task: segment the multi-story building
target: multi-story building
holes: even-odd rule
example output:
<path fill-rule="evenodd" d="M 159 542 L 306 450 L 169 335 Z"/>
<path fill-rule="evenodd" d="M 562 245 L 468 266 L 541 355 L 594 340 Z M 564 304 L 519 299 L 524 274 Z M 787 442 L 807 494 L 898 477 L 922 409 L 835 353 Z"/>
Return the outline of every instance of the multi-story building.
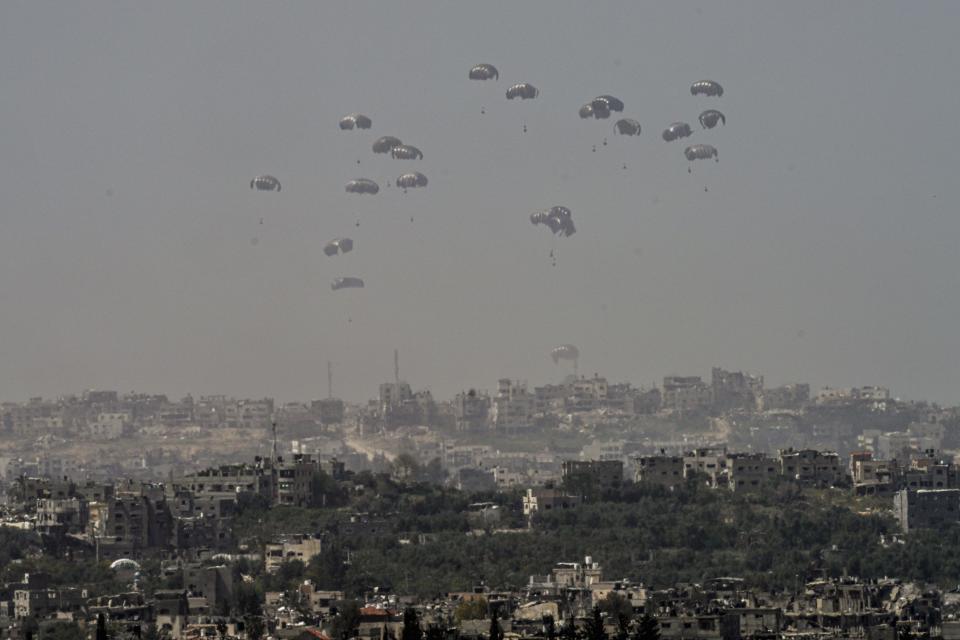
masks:
<path fill-rule="evenodd" d="M 735 409 L 746 410 L 754 410 L 760 407 L 763 392 L 763 376 L 756 377 L 742 372 L 732 372 L 714 366 L 711 377 L 712 400 L 714 408 L 722 411 Z"/>
<path fill-rule="evenodd" d="M 499 379 L 497 394 L 493 399 L 491 420 L 494 427 L 499 430 L 511 430 L 524 429 L 532 426 L 535 406 L 535 396 L 529 392 L 525 383 L 515 382 L 508 379 Z"/>
<path fill-rule="evenodd" d="M 564 489 L 577 495 L 589 497 L 601 496 L 607 493 L 619 491 L 623 483 L 623 463 L 619 461 L 596 461 L 567 460 L 562 463 L 562 485 Z"/>
<path fill-rule="evenodd" d="M 845 474 L 838 455 L 832 452 L 822 452 L 810 449 L 804 450 L 787 449 L 779 451 L 780 472 L 786 478 L 806 486 L 825 487 L 835 486 L 843 481 Z"/>
<path fill-rule="evenodd" d="M 728 478 L 728 488 L 733 491 L 746 491 L 755 490 L 774 483 L 780 475 L 780 464 L 778 460 L 764 454 L 735 453 L 729 455 L 727 460 Z"/>
<path fill-rule="evenodd" d="M 644 456 L 636 458 L 636 465 L 635 480 L 639 483 L 651 483 L 670 488 L 682 486 L 685 482 L 685 472 L 684 457 L 678 456 L 654 455 L 656 456 Z"/>
<path fill-rule="evenodd" d="M 960 522 L 960 489 L 925 489 L 915 490 L 903 489 L 894 494 L 894 511 L 903 531 L 907 532 L 917 529 L 940 529 L 944 527 L 954 525 Z"/>
<path fill-rule="evenodd" d="M 320 554 L 322 550 L 322 540 L 318 537 L 301 534 L 284 535 L 280 540 L 266 544 L 264 557 L 266 572 L 271 573 L 279 569 L 283 563 L 295 560 L 308 564 L 312 558 Z"/>
<path fill-rule="evenodd" d="M 582 501 L 580 497 L 552 487 L 541 487 L 537 488 L 528 488 L 523 498 L 523 512 L 526 517 L 535 513 L 566 509 L 579 505 Z"/>
<path fill-rule="evenodd" d="M 709 409 L 712 404 L 713 394 L 711 387 L 705 384 L 699 376 L 666 376 L 663 380 L 661 395 L 661 410 L 678 413 L 696 411 L 703 411 Z"/>
<path fill-rule="evenodd" d="M 458 431 L 478 431 L 486 428 L 491 402 L 488 395 L 479 393 L 473 389 L 468 390 L 470 391 L 458 393 L 453 402 L 453 410 L 456 427 Z"/>
<path fill-rule="evenodd" d="M 762 409 L 766 411 L 789 410 L 798 410 L 808 403 L 810 398 L 810 388 L 809 384 L 801 384 L 790 384 L 763 390 L 761 398 Z"/>
<path fill-rule="evenodd" d="M 89 508 L 86 500 L 81 497 L 74 497 L 65 499 L 38 499 L 36 513 L 36 529 L 42 533 L 50 535 L 81 534 L 85 533 L 89 520 Z"/>

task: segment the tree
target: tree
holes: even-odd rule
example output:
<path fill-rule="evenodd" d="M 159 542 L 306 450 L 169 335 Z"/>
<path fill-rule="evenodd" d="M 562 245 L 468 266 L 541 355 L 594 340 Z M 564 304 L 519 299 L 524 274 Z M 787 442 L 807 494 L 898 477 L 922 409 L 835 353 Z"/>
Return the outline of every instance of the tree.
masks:
<path fill-rule="evenodd" d="M 542 620 L 543 632 L 547 640 L 555 640 L 557 636 L 557 633 L 555 621 L 552 615 L 543 615 Z"/>
<path fill-rule="evenodd" d="M 489 634 L 489 640 L 503 640 L 504 635 L 498 620 L 498 615 L 495 607 L 491 609 L 490 625 Z"/>
<path fill-rule="evenodd" d="M 593 607 L 591 616 L 587 619 L 584 630 L 584 636 L 585 640 L 609 640 L 604 626 L 603 615 L 599 605 Z"/>
<path fill-rule="evenodd" d="M 658 620 L 646 612 L 641 618 L 636 632 L 632 640 L 660 640 L 660 629 Z"/>
<path fill-rule="evenodd" d="M 404 611 L 403 616 L 403 625 L 401 633 L 401 640 L 423 640 L 423 631 L 416 610 L 411 607 L 407 607 Z"/>
<path fill-rule="evenodd" d="M 466 620 L 474 620 L 483 619 L 488 616 L 488 604 L 486 598 L 476 598 L 478 599 L 465 600 L 461 601 L 455 609 L 454 614 L 455 618 L 458 623 Z"/>
<path fill-rule="evenodd" d="M 104 614 L 102 612 L 97 615 L 96 632 L 95 640 L 107 640 L 106 622 Z"/>
<path fill-rule="evenodd" d="M 337 614 L 334 618 L 331 625 L 331 631 L 334 640 L 345 640 L 353 636 L 359 624 L 360 612 L 359 604 L 353 600 L 342 601 L 337 603 Z"/>

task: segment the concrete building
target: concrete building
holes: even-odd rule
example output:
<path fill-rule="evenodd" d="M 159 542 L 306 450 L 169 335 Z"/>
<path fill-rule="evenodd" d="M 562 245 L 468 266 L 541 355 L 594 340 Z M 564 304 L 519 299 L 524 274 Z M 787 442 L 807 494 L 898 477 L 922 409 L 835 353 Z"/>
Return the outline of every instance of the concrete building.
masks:
<path fill-rule="evenodd" d="M 917 529 L 940 529 L 960 522 L 960 489 L 926 489 L 916 490 L 902 489 L 894 495 L 894 511 L 903 531 L 908 532 Z"/>
<path fill-rule="evenodd" d="M 786 449 L 779 452 L 780 471 L 783 476 L 804 486 L 821 487 L 829 487 L 838 485 L 845 479 L 845 473 L 838 455 L 832 452 L 822 452 L 810 449 L 802 450 Z"/>
<path fill-rule="evenodd" d="M 718 367 L 713 367 L 711 374 L 711 384 L 713 407 L 719 411 L 738 410 L 754 410 L 760 408 L 763 391 L 763 378 L 740 372 L 728 371 Z"/>
<path fill-rule="evenodd" d="M 619 461 L 595 461 L 566 460 L 562 464 L 562 485 L 564 489 L 577 495 L 588 497 L 598 497 L 610 492 L 619 491 L 623 483 L 623 463 Z"/>
<path fill-rule="evenodd" d="M 468 390 L 470 391 L 458 393 L 453 402 L 453 410 L 456 427 L 458 431 L 479 431 L 486 428 L 491 405 L 491 401 L 488 395 L 479 393 L 473 389 Z"/>
<path fill-rule="evenodd" d="M 730 454 L 727 464 L 728 470 L 728 488 L 733 491 L 749 491 L 773 484 L 781 474 L 779 461 L 765 454 Z"/>
<path fill-rule="evenodd" d="M 661 410 L 681 413 L 686 412 L 705 411 L 711 407 L 713 399 L 713 392 L 710 386 L 706 385 L 699 376 L 666 376 L 663 380 L 663 385 L 661 395 Z"/>
<path fill-rule="evenodd" d="M 293 534 L 271 543 L 266 543 L 264 556 L 266 572 L 271 573 L 277 571 L 283 563 L 295 560 L 308 564 L 312 558 L 320 554 L 322 549 L 322 542 L 320 538 L 303 534 Z"/>
<path fill-rule="evenodd" d="M 763 390 L 761 398 L 761 408 L 766 411 L 789 410 L 799 410 L 810 401 L 810 388 L 809 384 L 789 384 L 778 387 Z"/>
<path fill-rule="evenodd" d="M 660 485 L 671 489 L 682 486 L 685 482 L 685 471 L 684 458 L 679 456 L 654 455 L 656 456 L 644 456 L 636 458 L 635 482 L 640 483 L 648 483 Z"/>
<path fill-rule="evenodd" d="M 508 379 L 500 379 L 498 383 L 498 391 L 493 400 L 491 420 L 495 428 L 499 430 L 513 430 L 529 428 L 532 424 L 535 406 L 535 396 L 529 392 L 525 383 L 515 382 Z"/>
<path fill-rule="evenodd" d="M 569 494 L 557 488 L 545 487 L 528 488 L 523 498 L 523 512 L 526 517 L 536 513 L 567 509 L 575 507 L 582 503 L 582 499 L 578 496 Z"/>

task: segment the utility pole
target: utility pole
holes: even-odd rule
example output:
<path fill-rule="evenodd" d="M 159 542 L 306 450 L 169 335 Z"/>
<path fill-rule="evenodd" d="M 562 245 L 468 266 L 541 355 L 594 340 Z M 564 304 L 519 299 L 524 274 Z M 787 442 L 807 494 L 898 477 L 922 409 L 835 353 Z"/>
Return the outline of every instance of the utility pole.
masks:
<path fill-rule="evenodd" d="M 272 428 L 272 460 L 275 466 L 278 462 L 277 443 L 277 423 L 274 419 L 271 424 Z"/>
<path fill-rule="evenodd" d="M 395 383 L 398 385 L 400 381 L 399 370 L 399 354 L 398 349 L 394 349 L 394 363 L 395 379 Z"/>
<path fill-rule="evenodd" d="M 329 360 L 327 363 L 328 383 L 328 399 L 333 399 L 333 379 L 332 364 Z"/>

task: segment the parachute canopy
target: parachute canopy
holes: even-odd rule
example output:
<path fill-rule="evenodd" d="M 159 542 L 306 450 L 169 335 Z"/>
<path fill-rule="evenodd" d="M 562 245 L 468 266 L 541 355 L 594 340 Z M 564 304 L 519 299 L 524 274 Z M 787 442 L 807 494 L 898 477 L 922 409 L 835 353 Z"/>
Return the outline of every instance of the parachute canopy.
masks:
<path fill-rule="evenodd" d="M 401 144 L 393 147 L 390 151 L 392 157 L 396 159 L 423 159 L 423 154 L 417 147 L 410 145 L 405 145 Z"/>
<path fill-rule="evenodd" d="M 683 153 L 690 162 L 697 159 L 706 159 L 713 158 L 718 161 L 718 152 L 716 148 L 708 144 L 698 144 L 687 147 Z"/>
<path fill-rule="evenodd" d="M 718 110 L 710 109 L 702 112 L 699 117 L 699 121 L 704 129 L 713 129 L 719 123 L 725 124 L 725 115 Z"/>
<path fill-rule="evenodd" d="M 422 187 L 426 186 L 428 181 L 426 176 L 419 172 L 412 172 L 410 173 L 406 173 L 398 177 L 396 181 L 396 185 L 404 189 L 411 188 Z"/>
<path fill-rule="evenodd" d="M 668 142 L 672 141 L 692 135 L 692 130 L 689 124 L 682 122 L 675 122 L 668 126 L 664 131 L 662 135 L 663 139 Z"/>
<path fill-rule="evenodd" d="M 590 105 L 595 109 L 599 106 L 605 106 L 610 111 L 614 111 L 618 112 L 623 111 L 623 101 L 610 95 L 597 96 L 597 97 L 590 101 Z"/>
<path fill-rule="evenodd" d="M 692 84 L 690 89 L 691 95 L 699 95 L 714 96 L 718 97 L 723 95 L 724 90 L 720 84 L 711 80 L 702 80 Z"/>
<path fill-rule="evenodd" d="M 571 360 L 577 360 L 580 354 L 578 349 L 575 345 L 569 344 L 561 345 L 551 350 L 550 355 L 554 363 L 558 363 L 560 359 Z"/>
<path fill-rule="evenodd" d="M 339 277 L 333 279 L 331 286 L 332 290 L 336 291 L 337 290 L 347 288 L 364 288 L 364 282 L 361 278 L 353 277 Z"/>
<path fill-rule="evenodd" d="M 323 251 L 328 256 L 333 256 L 339 253 L 345 253 L 350 252 L 353 248 L 353 240 L 349 238 L 337 238 L 325 244 Z"/>
<path fill-rule="evenodd" d="M 368 194 L 377 194 L 379 191 L 379 186 L 375 181 L 365 178 L 360 178 L 349 181 L 345 188 L 347 193 Z"/>
<path fill-rule="evenodd" d="M 390 153 L 392 149 L 403 144 L 401 140 L 393 136 L 384 136 L 379 138 L 373 143 L 372 148 L 374 153 L 379 153 L 383 154 Z"/>
<path fill-rule="evenodd" d="M 567 207 L 561 206 L 555 206 L 550 209 L 536 212 L 530 215 L 531 223 L 535 225 L 544 224 L 549 227 L 554 234 L 560 234 L 564 236 L 571 236 L 577 231 L 572 220 L 572 212 Z"/>
<path fill-rule="evenodd" d="M 617 134 L 624 135 L 635 136 L 641 134 L 641 127 L 640 123 L 632 119 L 621 119 L 616 122 L 614 127 Z"/>
<path fill-rule="evenodd" d="M 351 130 L 355 128 L 360 129 L 370 129 L 372 125 L 372 120 L 367 116 L 357 113 L 352 113 L 340 119 L 339 126 L 341 130 Z"/>
<path fill-rule="evenodd" d="M 469 79 L 474 80 L 481 80 L 498 79 L 499 76 L 498 71 L 492 64 L 482 63 L 471 68 L 469 72 Z"/>
<path fill-rule="evenodd" d="M 271 175 L 260 175 L 253 178 L 250 183 L 250 187 L 259 191 L 281 191 L 281 186 L 279 180 Z"/>
<path fill-rule="evenodd" d="M 580 107 L 579 114 L 580 118 L 584 119 L 589 118 L 594 116 L 594 110 L 591 104 L 587 103 Z"/>
<path fill-rule="evenodd" d="M 127 558 L 121 558 L 114 561 L 110 564 L 110 569 L 115 570 L 128 570 L 139 571 L 141 568 L 139 564 L 134 560 Z"/>
<path fill-rule="evenodd" d="M 537 98 L 540 92 L 536 87 L 528 83 L 521 83 L 511 86 L 506 92 L 506 99 L 511 100 L 518 98 L 523 100 Z"/>

